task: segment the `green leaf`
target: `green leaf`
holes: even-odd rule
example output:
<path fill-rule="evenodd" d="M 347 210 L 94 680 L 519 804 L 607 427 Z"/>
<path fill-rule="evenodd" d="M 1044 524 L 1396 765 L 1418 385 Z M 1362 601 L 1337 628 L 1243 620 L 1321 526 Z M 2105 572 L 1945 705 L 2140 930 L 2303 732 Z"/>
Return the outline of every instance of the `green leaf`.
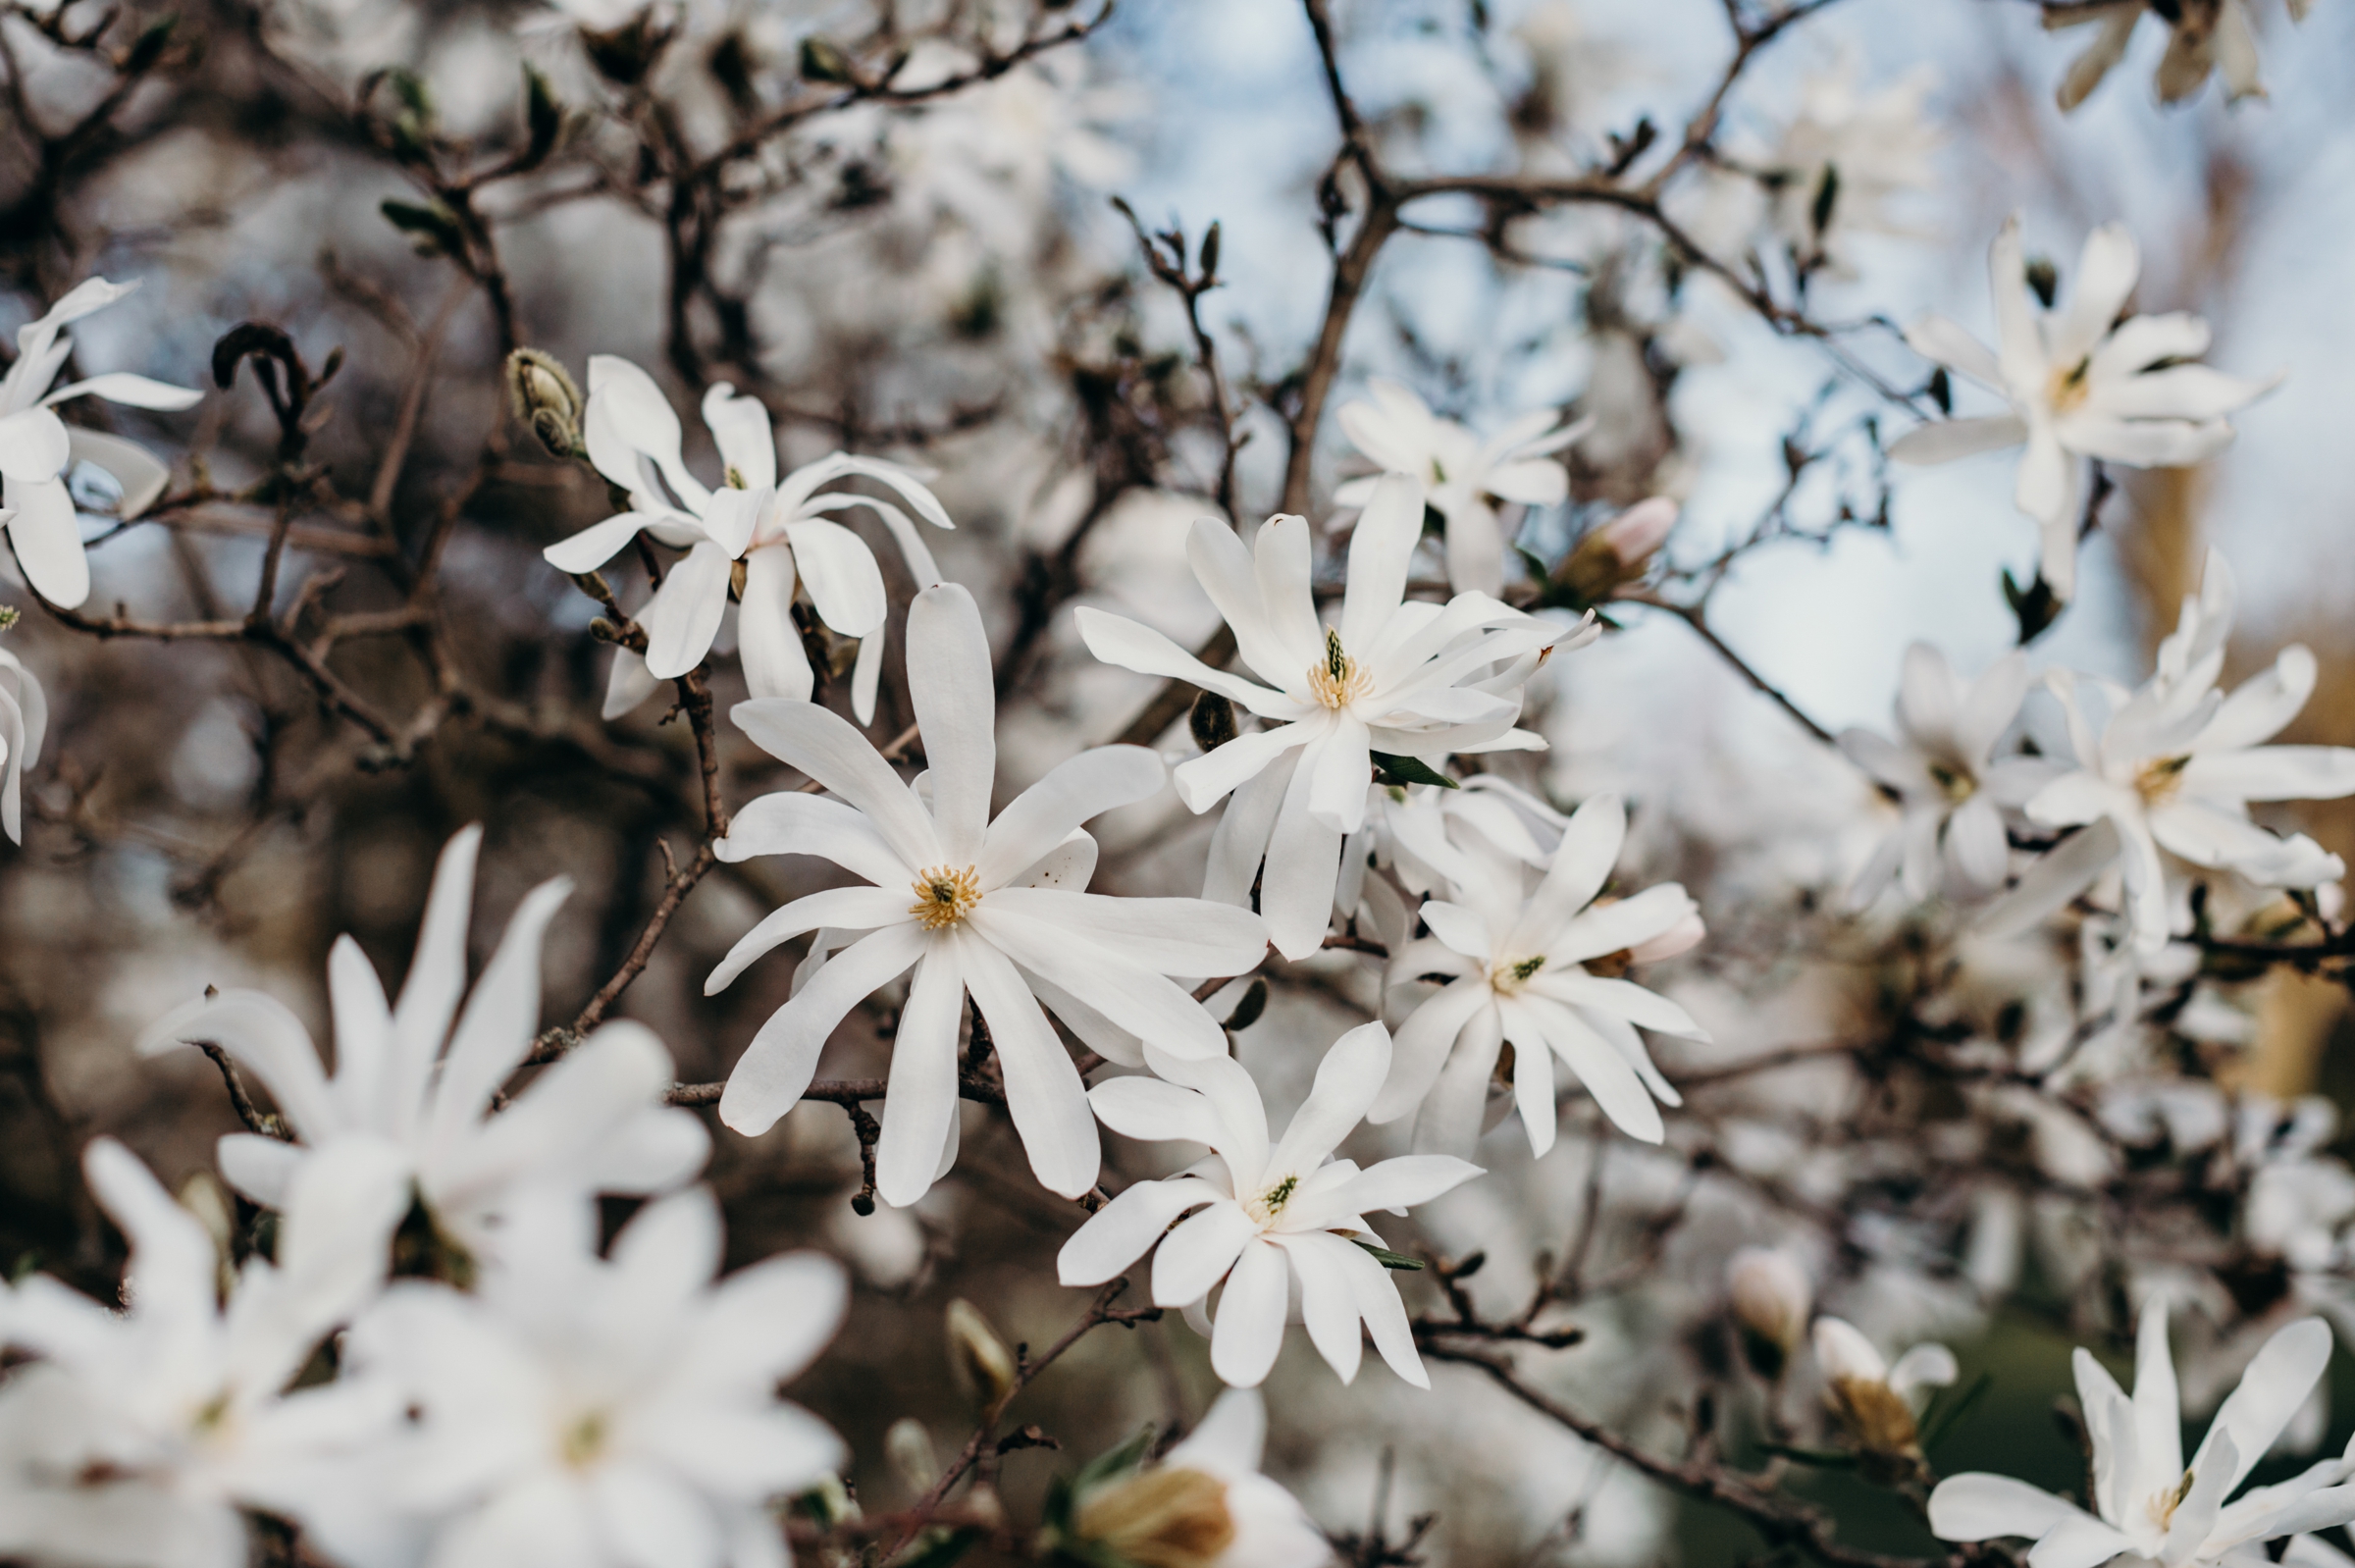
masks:
<path fill-rule="evenodd" d="M 2040 573 L 2024 588 L 2018 585 L 2007 568 L 2001 577 L 2004 595 L 2015 617 L 2018 627 L 2018 645 L 2024 646 L 2048 629 L 2059 616 L 2065 604 Z"/>
<path fill-rule="evenodd" d="M 463 251 L 463 237 L 453 214 L 437 204 L 429 206 L 389 198 L 379 204 L 383 216 L 397 229 L 411 236 L 421 254 L 457 254 Z"/>
<path fill-rule="evenodd" d="M 1460 787 L 1456 781 L 1416 758 L 1373 752 L 1371 756 L 1377 782 L 1387 785 L 1433 785 L 1452 790 Z"/>
<path fill-rule="evenodd" d="M 1353 1243 L 1369 1254 L 1386 1269 L 1406 1272 L 1420 1272 L 1426 1267 L 1423 1261 L 1353 1238 Z"/>
<path fill-rule="evenodd" d="M 1762 1440 L 1758 1445 L 1763 1451 L 1801 1463 L 1819 1468 L 1854 1468 L 1858 1461 L 1858 1455 L 1844 1450 L 1808 1449 Z"/>
<path fill-rule="evenodd" d="M 1156 1430 L 1149 1422 L 1123 1443 L 1099 1455 L 1080 1470 L 1071 1483 L 1071 1491 L 1074 1497 L 1138 1465 L 1150 1451 L 1156 1435 Z"/>
<path fill-rule="evenodd" d="M 527 63 L 523 68 L 526 94 L 525 113 L 528 141 L 521 168 L 537 167 L 553 150 L 563 126 L 562 113 L 548 78 Z"/>
<path fill-rule="evenodd" d="M 1921 1430 L 1919 1440 L 1925 1450 L 1955 1427 L 1981 1399 L 1994 1386 L 1993 1373 L 1982 1372 L 1960 1396 L 1949 1398 L 1944 1392 L 1934 1401 Z"/>

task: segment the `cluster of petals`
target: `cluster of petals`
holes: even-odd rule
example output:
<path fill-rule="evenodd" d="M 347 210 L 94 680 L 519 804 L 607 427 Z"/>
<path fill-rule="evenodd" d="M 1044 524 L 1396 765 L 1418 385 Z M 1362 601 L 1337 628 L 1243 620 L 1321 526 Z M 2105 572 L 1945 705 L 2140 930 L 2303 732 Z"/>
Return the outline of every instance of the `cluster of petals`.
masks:
<path fill-rule="evenodd" d="M 1697 908 L 1680 884 L 1662 884 L 1619 900 L 1597 900 L 1617 862 L 1627 827 L 1617 796 L 1594 796 L 1573 814 L 1534 890 L 1526 863 L 1473 839 L 1464 853 L 1466 870 L 1451 899 L 1426 901 L 1419 914 L 1434 936 L 1410 943 L 1390 958 L 1392 986 L 1444 975 L 1445 983 L 1420 1001 L 1400 1025 L 1387 1078 L 1371 1109 L 1371 1120 L 1384 1124 L 1417 1113 L 1416 1147 L 1467 1154 L 1480 1133 L 1502 1046 L 1512 1046 L 1512 1100 L 1536 1156 L 1548 1152 L 1556 1135 L 1556 1059 L 1620 1129 L 1647 1142 L 1660 1142 L 1665 1130 L 1656 1104 L 1682 1100 L 1649 1060 L 1638 1026 L 1699 1040 L 1708 1035 L 1678 1004 L 1618 975 L 1594 972 L 1603 960 L 1625 955 L 1615 967 L 1683 951 L 1701 935 Z"/>
<path fill-rule="evenodd" d="M 773 912 L 734 946 L 706 983 L 715 993 L 778 944 L 811 931 L 830 952 L 757 1034 L 729 1077 L 718 1111 L 726 1125 L 759 1134 L 800 1099 L 836 1025 L 867 995 L 914 969 L 894 1042 L 877 1163 L 878 1193 L 893 1205 L 913 1204 L 956 1159 L 960 1020 L 968 995 L 990 1033 L 1011 1116 L 1041 1183 L 1067 1197 L 1085 1193 L 1096 1179 L 1101 1151 L 1079 1072 L 1039 1006 L 1044 1003 L 1091 1048 L 1114 1061 L 1141 1064 L 1140 1041 L 1176 1058 L 1220 1055 L 1227 1046 L 1218 1022 L 1170 976 L 1231 975 L 1255 967 L 1267 950 L 1263 924 L 1247 911 L 1194 899 L 1116 898 L 1084 892 L 1096 852 L 1081 823 L 1161 790 L 1164 764 L 1142 747 L 1108 747 L 1081 754 L 1053 768 L 991 819 L 995 703 L 990 650 L 971 595 L 948 583 L 919 593 L 908 612 L 908 681 L 930 770 L 916 784 L 905 782 L 850 723 L 815 704 L 755 700 L 730 715 L 754 742 L 832 792 L 770 794 L 739 811 L 718 853 L 729 862 L 760 855 L 809 855 L 830 860 L 864 882 L 811 895 Z"/>
<path fill-rule="evenodd" d="M 1442 518 L 1447 582 L 1457 592 L 1476 591 L 1493 596 L 1502 592 L 1507 539 L 1497 510 L 1498 504 L 1558 505 L 1569 494 L 1569 473 L 1562 461 L 1549 455 L 1576 442 L 1589 425 L 1564 423 L 1553 411 L 1541 409 L 1516 418 L 1485 443 L 1464 425 L 1438 416 L 1415 392 L 1396 381 L 1377 377 L 1370 382 L 1371 400 L 1345 403 L 1335 417 L 1357 450 L 1387 473 L 1408 476 L 1424 484 L 1426 504 Z M 1379 474 L 1346 481 L 1334 494 L 1335 504 L 1361 507 L 1372 501 L 1380 486 Z"/>
<path fill-rule="evenodd" d="M 2099 26 L 2094 38 L 2069 65 L 2056 95 L 2064 111 L 2075 109 L 2124 58 L 2138 24 L 2148 11 L 2170 28 L 2169 44 L 2156 70 L 2154 83 L 2162 102 L 2177 103 L 2198 93 L 2212 73 L 2222 75 L 2229 102 L 2264 94 L 2256 37 L 2245 0 L 2197 0 L 2191 4 L 2160 4 L 2150 0 L 2116 0 L 2044 14 L 2047 27 Z M 2303 22 L 2313 0 L 2286 0 L 2291 19 Z"/>
<path fill-rule="evenodd" d="M 2303 1319 L 2279 1330 L 2252 1359 L 2238 1385 L 2221 1406 L 2187 1467 L 2181 1451 L 2181 1413 L 2164 1298 L 2146 1302 L 2140 1318 L 2133 1392 L 2129 1398 L 2107 1370 L 2081 1347 L 2073 1355 L 2077 1390 L 2093 1451 L 2093 1512 L 2010 1476 L 1960 1474 L 1941 1482 L 1928 1499 L 1928 1525 L 1944 1541 L 1976 1542 L 2009 1537 L 2030 1539 L 2029 1568 L 2092 1568 L 2125 1556 L 2169 1568 L 2266 1561 L 2265 1542 L 2355 1521 L 2355 1492 L 2346 1459 L 2322 1460 L 2290 1479 L 2231 1497 L 2276 1443 L 2323 1376 L 2332 1352 L 2331 1331 L 2319 1319 Z"/>
<path fill-rule="evenodd" d="M 1180 1564 L 1203 1562 L 1210 1568 L 1312 1568 L 1331 1559 L 1332 1546 L 1288 1490 L 1260 1473 L 1267 1424 L 1264 1398 L 1256 1388 L 1225 1388 L 1196 1428 L 1156 1461 L 1074 1499 L 1077 1537 L 1122 1561 Z"/>
<path fill-rule="evenodd" d="M 1099 1210 L 1068 1240 L 1057 1261 L 1063 1283 L 1077 1286 L 1107 1282 L 1152 1250 L 1152 1300 L 1209 1323 L 1212 1367 L 1229 1385 L 1247 1388 L 1264 1381 L 1278 1357 L 1293 1303 L 1316 1350 L 1346 1384 L 1359 1369 L 1365 1332 L 1393 1372 L 1416 1386 L 1429 1386 L 1398 1291 L 1365 1243 L 1382 1244 L 1363 1215 L 1428 1202 L 1482 1173 L 1453 1156 L 1422 1154 L 1385 1160 L 1363 1170 L 1334 1152 L 1363 1120 L 1390 1065 L 1391 1040 L 1378 1020 L 1343 1033 L 1323 1059 L 1308 1096 L 1279 1141 L 1271 1137 L 1260 1090 L 1245 1068 L 1225 1054 L 1189 1062 L 1145 1047 L 1155 1076 L 1115 1077 L 1092 1088 L 1088 1098 L 1105 1124 L 1131 1138 L 1206 1145 L 1210 1155 L 1175 1177 L 1135 1183 Z"/>
<path fill-rule="evenodd" d="M 1916 351 L 1997 393 L 2012 405 L 2007 414 L 1945 420 L 1918 427 L 1890 444 L 1890 455 L 1905 462 L 1936 463 L 2025 443 L 2015 491 L 2015 504 L 2041 526 L 2041 575 L 2060 600 L 2071 598 L 2088 458 L 2138 467 L 2186 466 L 2212 457 L 2233 439 L 2226 416 L 2269 391 L 2273 383 L 2240 379 L 2194 362 L 2211 341 L 2207 323 L 2185 312 L 2146 317 L 2122 314 L 2139 276 L 2138 246 L 2122 225 L 2105 225 L 2088 235 L 2067 308 L 2043 310 L 2030 283 L 2017 215 L 2004 225 L 1991 248 L 1991 283 L 1998 343 L 1992 351 L 1954 322 L 1931 313 L 1908 328 L 1907 340 Z"/>
<path fill-rule="evenodd" d="M 92 277 L 72 289 L 43 316 L 19 330 L 17 356 L 0 382 L 0 518 L 26 580 L 45 600 L 70 609 L 84 603 L 90 591 L 89 568 L 66 473 L 78 459 L 107 470 L 122 488 L 121 514 L 134 517 L 162 492 L 168 472 L 141 448 L 118 438 L 69 428 L 54 410 L 57 404 L 85 394 L 130 406 L 169 411 L 187 408 L 201 399 L 201 392 L 123 372 L 101 374 L 50 389 L 74 346 L 64 328 L 121 299 L 135 287 Z"/>
<path fill-rule="evenodd" d="M 889 486 L 924 520 L 944 529 L 954 527 L 942 504 L 915 474 L 892 463 L 837 452 L 779 478 L 776 444 L 765 407 L 722 382 L 707 390 L 702 411 L 726 471 L 718 489 L 704 487 L 683 461 L 681 423 L 651 376 L 625 359 L 592 356 L 582 439 L 594 467 L 630 497 L 630 508 L 546 549 L 547 560 L 569 573 L 591 572 L 644 533 L 683 552 L 636 617 L 647 636 L 645 653 L 618 651 L 605 706 L 607 718 L 628 711 L 652 694 L 656 682 L 684 674 L 706 658 L 718 633 L 732 590 L 741 595 L 738 645 L 748 686 L 755 698 L 807 700 L 815 681 L 792 610 L 797 591 L 806 590 L 817 618 L 839 635 L 860 640 L 852 697 L 862 723 L 871 719 L 881 669 L 888 600 L 879 564 L 865 542 L 828 514 L 865 507 L 892 533 L 919 589 L 940 581 L 940 573 L 913 521 L 896 504 L 826 485 L 859 476 Z"/>
<path fill-rule="evenodd" d="M 336 1049 L 332 1078 L 300 1019 L 268 993 L 240 988 L 214 992 L 172 1013 L 146 1032 L 140 1050 L 150 1054 L 205 1043 L 223 1050 L 267 1089 L 288 1135 L 225 1134 L 217 1156 L 227 1181 L 255 1204 L 281 1209 L 300 1171 L 333 1151 L 358 1144 L 385 1152 L 373 1168 L 392 1194 L 385 1237 L 409 1210 L 411 1189 L 445 1241 L 474 1255 L 496 1251 L 518 1196 L 537 1190 L 560 1191 L 584 1206 L 596 1194 L 657 1193 L 692 1178 L 708 1153 L 708 1136 L 692 1113 L 662 1104 L 673 1075 L 668 1052 L 644 1025 L 620 1020 L 601 1027 L 541 1074 L 498 1115 L 490 1114 L 503 1083 L 532 1052 L 540 1017 L 542 945 L 547 928 L 571 887 L 560 877 L 527 894 L 470 996 L 466 990 L 467 934 L 481 830 L 470 826 L 451 839 L 440 858 L 414 958 L 396 1005 L 389 1003 L 378 975 L 352 937 L 340 936 L 330 953 L 328 980 Z"/>
<path fill-rule="evenodd" d="M 1197 813 L 1232 794 L 1212 841 L 1204 897 L 1240 905 L 1256 883 L 1271 941 L 1287 958 L 1298 959 L 1322 945 L 1334 904 L 1343 841 L 1365 823 L 1375 752 L 1437 763 L 1450 755 L 1544 748 L 1543 739 L 1517 728 L 1524 687 L 1548 649 L 1579 646 L 1599 633 L 1591 621 L 1570 629 L 1525 614 L 1479 591 L 1458 594 L 1444 605 L 1407 599 L 1410 565 L 1422 529 L 1425 490 L 1415 479 L 1389 474 L 1379 480 L 1349 542 L 1345 595 L 1336 624 L 1322 623 L 1315 602 L 1308 524 L 1298 516 L 1272 517 L 1247 549 L 1223 522 L 1203 518 L 1188 537 L 1188 556 L 1196 576 L 1233 631 L 1240 659 L 1267 685 L 1208 666 L 1159 633 L 1128 619 L 1084 606 L 1075 611 L 1082 638 L 1098 659 L 1144 673 L 1181 679 L 1228 699 L 1267 722 L 1176 768 L 1174 780 L 1183 803 Z"/>

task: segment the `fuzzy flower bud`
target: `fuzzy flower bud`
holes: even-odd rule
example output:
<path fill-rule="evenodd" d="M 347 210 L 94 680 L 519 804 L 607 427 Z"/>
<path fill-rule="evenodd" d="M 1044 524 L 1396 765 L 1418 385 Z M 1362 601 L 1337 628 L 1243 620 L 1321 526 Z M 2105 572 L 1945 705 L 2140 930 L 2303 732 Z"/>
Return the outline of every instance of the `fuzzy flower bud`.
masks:
<path fill-rule="evenodd" d="M 978 1309 L 963 1297 L 950 1301 L 945 1315 L 952 1369 L 962 1388 L 976 1405 L 985 1410 L 994 1410 L 1012 1393 L 1019 1374 L 1015 1360 L 1002 1338 Z"/>
<path fill-rule="evenodd" d="M 1655 497 L 1641 502 L 1588 533 L 1554 570 L 1554 579 L 1575 604 L 1588 604 L 1605 601 L 1621 587 L 1642 577 L 1678 520 L 1679 508 L 1675 500 Z"/>
<path fill-rule="evenodd" d="M 1806 1272 L 1791 1254 L 1780 1249 L 1752 1246 L 1738 1250 L 1729 1261 L 1727 1278 L 1733 1315 L 1742 1332 L 1745 1351 L 1753 1369 L 1770 1382 L 1777 1379 L 1804 1336 L 1812 1306 L 1812 1285 Z"/>
<path fill-rule="evenodd" d="M 515 418 L 530 427 L 538 440 L 554 457 L 569 458 L 579 453 L 584 401 L 576 384 L 559 361 L 539 349 L 520 347 L 510 352 L 505 367 L 511 408 Z"/>
<path fill-rule="evenodd" d="M 1891 1366 L 1861 1333 L 1844 1320 L 1826 1317 L 1815 1322 L 1813 1334 L 1815 1357 L 1826 1380 L 1826 1402 L 1860 1452 L 1883 1479 L 1901 1479 L 1918 1472 L 1922 1459 L 1918 1415 L 1931 1389 L 1954 1383 L 1958 1371 L 1954 1356 L 1943 1345 L 1916 1345 Z"/>

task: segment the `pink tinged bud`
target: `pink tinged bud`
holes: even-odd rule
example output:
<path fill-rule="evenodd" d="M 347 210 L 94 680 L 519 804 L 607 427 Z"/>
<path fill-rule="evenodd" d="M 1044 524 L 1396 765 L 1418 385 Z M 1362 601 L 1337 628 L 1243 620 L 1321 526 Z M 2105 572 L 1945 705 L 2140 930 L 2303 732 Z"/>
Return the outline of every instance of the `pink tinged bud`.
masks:
<path fill-rule="evenodd" d="M 1681 508 L 1671 498 L 1656 497 L 1638 503 L 1596 530 L 1626 572 L 1633 573 L 1644 567 L 1662 546 L 1678 520 Z"/>
<path fill-rule="evenodd" d="M 1676 924 L 1652 939 L 1635 946 L 1628 951 L 1631 964 L 1645 964 L 1672 958 L 1689 950 L 1699 944 L 1706 934 L 1701 916 L 1696 912 L 1688 915 Z"/>

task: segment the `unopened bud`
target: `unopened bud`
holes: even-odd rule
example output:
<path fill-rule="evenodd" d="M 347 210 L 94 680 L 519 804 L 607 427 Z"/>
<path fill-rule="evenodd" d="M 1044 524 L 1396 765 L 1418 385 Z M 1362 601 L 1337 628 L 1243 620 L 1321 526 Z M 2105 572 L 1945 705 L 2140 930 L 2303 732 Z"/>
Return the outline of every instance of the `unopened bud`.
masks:
<path fill-rule="evenodd" d="M 1599 603 L 1611 598 L 1620 587 L 1643 577 L 1679 518 L 1679 506 L 1667 497 L 1651 497 L 1632 507 L 1611 520 L 1590 531 L 1555 569 L 1554 579 L 1578 604 Z"/>
<path fill-rule="evenodd" d="M 1078 1539 L 1105 1550 L 1114 1560 L 1159 1568 L 1210 1568 L 1233 1542 L 1237 1532 L 1225 1480 L 1181 1465 L 1145 1470 L 1090 1492 L 1080 1502 L 1072 1525 Z"/>
<path fill-rule="evenodd" d="M 900 1485 L 913 1496 L 923 1496 L 939 1477 L 940 1466 L 928 1433 L 923 1425 L 913 1418 L 902 1418 L 891 1425 L 884 1437 L 885 1455 Z"/>
<path fill-rule="evenodd" d="M 948 1304 L 946 1319 L 951 1368 L 961 1387 L 978 1408 L 995 1411 L 1013 1392 L 1019 1373 L 1013 1354 L 980 1311 L 968 1301 L 959 1297 Z"/>
<path fill-rule="evenodd" d="M 796 1499 L 799 1507 L 823 1529 L 831 1530 L 860 1519 L 864 1513 L 839 1476 L 827 1475 Z"/>
<path fill-rule="evenodd" d="M 1858 1448 L 1878 1461 L 1899 1467 L 1890 1474 L 1901 1474 L 1919 1462 L 1921 1454 L 1916 1417 L 1907 1392 L 1880 1354 L 1858 1330 L 1841 1319 L 1825 1317 L 1814 1324 L 1814 1350 L 1827 1382 L 1827 1402 Z M 1943 1359 L 1944 1365 L 1931 1368 L 1921 1382 L 1952 1382 L 1952 1358 L 1940 1347 L 1924 1347 L 1909 1354 L 1908 1361 Z"/>
<path fill-rule="evenodd" d="M 1754 1371 L 1770 1382 L 1778 1379 L 1804 1335 L 1812 1306 L 1812 1284 L 1799 1262 L 1784 1250 L 1753 1246 L 1740 1249 L 1729 1259 L 1727 1280 L 1733 1315 L 1742 1333 L 1745 1353 Z"/>
<path fill-rule="evenodd" d="M 1200 693 L 1189 709 L 1188 729 L 1198 748 L 1206 755 L 1237 737 L 1238 729 L 1232 703 L 1224 696 L 1207 690 Z"/>
<path fill-rule="evenodd" d="M 521 346 L 510 353 L 505 364 L 511 410 L 517 420 L 529 426 L 550 454 L 565 459 L 579 454 L 581 443 L 580 426 L 585 406 L 577 387 L 560 362 L 543 351 Z"/>
<path fill-rule="evenodd" d="M 233 1241 L 236 1228 L 234 1204 L 220 1183 L 209 1171 L 197 1171 L 180 1186 L 177 1196 L 180 1206 L 196 1219 L 212 1241 L 218 1260 L 217 1287 L 225 1301 L 235 1281 Z"/>

